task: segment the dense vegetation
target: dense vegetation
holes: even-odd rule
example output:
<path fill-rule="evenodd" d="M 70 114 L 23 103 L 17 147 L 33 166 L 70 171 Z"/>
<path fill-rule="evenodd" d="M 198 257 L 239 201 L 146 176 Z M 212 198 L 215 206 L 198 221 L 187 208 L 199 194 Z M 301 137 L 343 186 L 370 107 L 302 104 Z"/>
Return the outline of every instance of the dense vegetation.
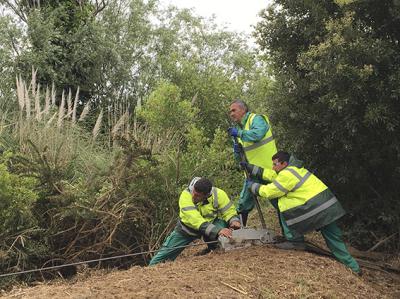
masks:
<path fill-rule="evenodd" d="M 234 98 L 244 98 L 256 112 L 270 114 L 279 147 L 293 151 L 333 188 L 350 213 L 347 217 L 349 238 L 352 243 L 367 249 L 385 237 L 391 237 L 379 249 L 399 250 L 400 209 L 396 204 L 396 183 L 399 179 L 399 97 L 400 89 L 398 18 L 400 8 L 396 2 L 350 1 L 279 1 L 264 11 L 255 33 L 262 51 L 258 54 L 248 47 L 244 36 L 218 28 L 213 21 L 194 16 L 191 11 L 160 7 L 157 1 L 129 0 L 107 1 L 0 1 L 2 8 L 6 8 L 0 18 L 0 267 L 2 273 L 147 250 L 156 248 L 176 222 L 177 196 L 193 175 L 205 175 L 237 199 L 242 178 L 233 162 L 230 143 L 225 131 L 229 124 L 227 113 L 229 103 Z M 110 262 L 120 266 L 145 262 L 146 256 Z"/>
<path fill-rule="evenodd" d="M 260 103 L 263 95 L 255 87 L 266 80 L 263 68 L 240 35 L 219 29 L 210 19 L 207 23 L 187 10 L 159 9 L 154 1 L 108 1 L 105 7 L 97 7 L 94 1 L 50 1 L 32 2 L 27 6 L 11 6 L 11 1 L 3 1 L 3 5 L 14 8 L 16 14 L 1 17 L 1 87 L 0 173 L 1 219 L 0 272 L 7 272 L 155 249 L 176 222 L 177 198 L 182 189 L 194 175 L 209 176 L 219 186 L 237 193 L 241 178 L 231 158 L 231 150 L 225 130 L 228 124 L 227 111 L 231 98 L 243 96 Z M 143 264 L 148 255 L 132 259 L 111 261 L 114 265 Z"/>

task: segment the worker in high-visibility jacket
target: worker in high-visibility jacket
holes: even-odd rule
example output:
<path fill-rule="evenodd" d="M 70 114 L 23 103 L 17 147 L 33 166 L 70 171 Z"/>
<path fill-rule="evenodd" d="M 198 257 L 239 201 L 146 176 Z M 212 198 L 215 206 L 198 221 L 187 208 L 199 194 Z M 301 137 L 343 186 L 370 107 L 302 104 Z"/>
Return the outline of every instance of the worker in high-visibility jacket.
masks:
<path fill-rule="evenodd" d="M 239 144 L 234 143 L 234 151 L 236 160 L 240 161 L 240 151 L 243 151 L 249 163 L 257 165 L 266 169 L 270 169 L 272 166 L 272 157 L 277 151 L 275 142 L 272 134 L 272 130 L 267 116 L 253 113 L 250 113 L 247 105 L 243 100 L 236 100 L 231 103 L 229 110 L 230 118 L 237 125 L 228 129 L 228 133 L 233 137 L 237 137 Z M 254 208 L 255 204 L 253 197 L 246 186 L 246 179 L 244 182 L 239 198 L 237 210 L 241 217 L 243 225 L 246 226 L 249 212 Z M 287 230 L 282 226 L 282 230 L 287 239 L 292 239 Z M 273 200 L 272 204 L 277 208 L 277 202 Z M 262 181 L 256 181 L 260 183 Z"/>
<path fill-rule="evenodd" d="M 314 230 L 320 231 L 328 247 L 337 259 L 357 274 L 361 274 L 361 270 L 358 264 L 348 251 L 342 239 L 342 233 L 335 221 L 343 216 L 345 212 L 338 200 L 328 187 L 319 179 L 309 171 L 303 167 L 303 162 L 295 158 L 286 152 L 279 151 L 272 158 L 273 165 L 272 169 L 264 169 L 252 164 L 247 164 L 243 165 L 254 176 L 262 179 L 271 183 L 264 185 L 250 181 L 248 181 L 248 188 L 255 194 L 268 199 L 278 198 L 278 205 L 283 219 L 291 231 L 296 234 L 301 235 Z M 305 242 L 299 242 L 287 241 L 276 245 L 278 248 L 287 249 L 306 249 Z"/>
<path fill-rule="evenodd" d="M 228 238 L 232 238 L 232 229 L 240 229 L 240 222 L 235 207 L 225 192 L 219 188 L 213 187 L 211 181 L 205 178 L 195 177 L 189 185 L 189 187 L 182 192 L 179 199 L 179 219 L 175 228 L 172 232 L 166 239 L 157 253 L 151 260 L 149 265 L 153 265 L 168 260 L 175 260 L 178 255 L 183 251 L 186 245 L 199 238 L 203 237 L 205 242 L 216 241 L 220 235 Z M 217 248 L 217 242 L 207 244 L 209 250 L 213 250 Z"/>

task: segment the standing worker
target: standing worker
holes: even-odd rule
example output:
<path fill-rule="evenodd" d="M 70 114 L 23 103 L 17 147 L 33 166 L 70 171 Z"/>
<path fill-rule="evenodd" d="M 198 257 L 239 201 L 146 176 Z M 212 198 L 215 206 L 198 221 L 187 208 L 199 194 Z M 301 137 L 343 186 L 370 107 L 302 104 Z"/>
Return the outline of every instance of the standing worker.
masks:
<path fill-rule="evenodd" d="M 268 199 L 278 198 L 278 204 L 282 219 L 293 233 L 301 235 L 314 230 L 319 230 L 322 234 L 328 247 L 331 251 L 335 258 L 348 267 L 355 273 L 361 275 L 361 270 L 358 264 L 350 254 L 342 240 L 342 232 L 335 222 L 346 213 L 335 196 L 325 184 L 309 171 L 303 167 L 303 162 L 289 155 L 287 152 L 279 151 L 272 158 L 273 165 L 272 169 L 263 169 L 251 164 L 243 163 L 245 168 L 256 177 L 272 183 L 265 185 L 249 181 L 248 186 L 252 193 Z M 299 242 L 288 241 L 275 245 L 279 248 L 286 249 L 306 249 L 305 243 Z"/>
<path fill-rule="evenodd" d="M 153 265 L 168 260 L 175 260 L 178 255 L 183 251 L 185 246 L 202 236 L 205 242 L 216 241 L 220 235 L 228 238 L 232 237 L 231 229 L 239 229 L 240 225 L 239 218 L 233 204 L 226 193 L 222 190 L 212 186 L 212 183 L 206 178 L 195 177 L 189 185 L 189 187 L 182 192 L 179 199 L 179 219 L 175 228 L 172 232 L 166 239 L 161 248 L 151 260 L 149 265 Z M 209 250 L 216 249 L 217 245 L 216 243 L 207 244 Z"/>
<path fill-rule="evenodd" d="M 266 169 L 271 169 L 272 165 L 272 157 L 277 151 L 270 124 L 267 116 L 249 113 L 247 104 L 241 100 L 236 100 L 231 103 L 229 112 L 231 120 L 237 125 L 228 129 L 228 132 L 232 137 L 237 138 L 240 145 L 234 143 L 235 158 L 239 160 L 240 151 L 243 149 L 245 155 L 249 163 L 257 165 Z M 246 226 L 249 212 L 254 208 L 255 204 L 252 194 L 249 191 L 246 186 L 246 180 L 244 180 L 244 184 L 241 192 L 237 209 L 238 212 L 241 216 L 243 225 Z"/>

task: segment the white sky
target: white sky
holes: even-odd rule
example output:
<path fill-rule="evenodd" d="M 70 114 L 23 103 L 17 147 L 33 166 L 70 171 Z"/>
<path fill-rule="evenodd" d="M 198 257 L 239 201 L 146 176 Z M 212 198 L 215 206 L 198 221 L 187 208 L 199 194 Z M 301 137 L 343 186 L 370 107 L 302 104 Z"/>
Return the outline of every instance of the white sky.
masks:
<path fill-rule="evenodd" d="M 195 14 L 206 17 L 210 17 L 214 14 L 216 17 L 216 21 L 218 24 L 226 26 L 230 30 L 240 32 L 244 32 L 248 34 L 254 30 L 250 27 L 255 24 L 261 19 L 257 16 L 259 11 L 268 6 L 273 1 L 269 0 L 195 0 L 159 0 L 162 4 L 167 5 L 171 4 L 181 8 L 194 8 Z"/>

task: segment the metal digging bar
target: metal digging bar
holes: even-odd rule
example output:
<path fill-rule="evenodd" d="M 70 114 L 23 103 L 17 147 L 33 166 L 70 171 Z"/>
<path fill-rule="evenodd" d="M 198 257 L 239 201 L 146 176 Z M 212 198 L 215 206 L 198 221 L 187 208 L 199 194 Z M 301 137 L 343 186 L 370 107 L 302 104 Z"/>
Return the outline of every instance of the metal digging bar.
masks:
<path fill-rule="evenodd" d="M 228 238 L 220 236 L 218 240 L 221 248 L 225 251 L 247 247 L 253 245 L 261 245 L 275 242 L 273 240 L 274 234 L 266 228 L 266 225 L 259 202 L 258 198 L 254 195 L 252 195 L 255 202 L 261 223 L 263 229 L 258 229 L 243 227 L 240 229 L 232 231 L 232 238 Z M 240 156 L 241 162 L 248 162 L 242 146 L 238 142 L 237 136 L 234 138 L 235 143 L 239 145 L 240 149 Z M 245 173 L 247 178 L 250 178 L 250 175 L 246 169 Z"/>
<path fill-rule="evenodd" d="M 252 196 L 254 201 L 255 201 L 256 206 L 259 216 L 262 228 L 264 229 L 268 228 L 266 226 L 265 219 L 264 219 L 260 204 L 257 196 L 251 193 Z M 241 162 L 245 162 L 248 163 L 248 161 L 242 145 L 238 142 L 238 138 L 233 136 L 235 144 L 237 144 L 238 145 L 240 149 L 239 153 Z M 246 179 L 250 179 L 250 175 L 247 169 L 245 167 L 245 171 Z"/>

